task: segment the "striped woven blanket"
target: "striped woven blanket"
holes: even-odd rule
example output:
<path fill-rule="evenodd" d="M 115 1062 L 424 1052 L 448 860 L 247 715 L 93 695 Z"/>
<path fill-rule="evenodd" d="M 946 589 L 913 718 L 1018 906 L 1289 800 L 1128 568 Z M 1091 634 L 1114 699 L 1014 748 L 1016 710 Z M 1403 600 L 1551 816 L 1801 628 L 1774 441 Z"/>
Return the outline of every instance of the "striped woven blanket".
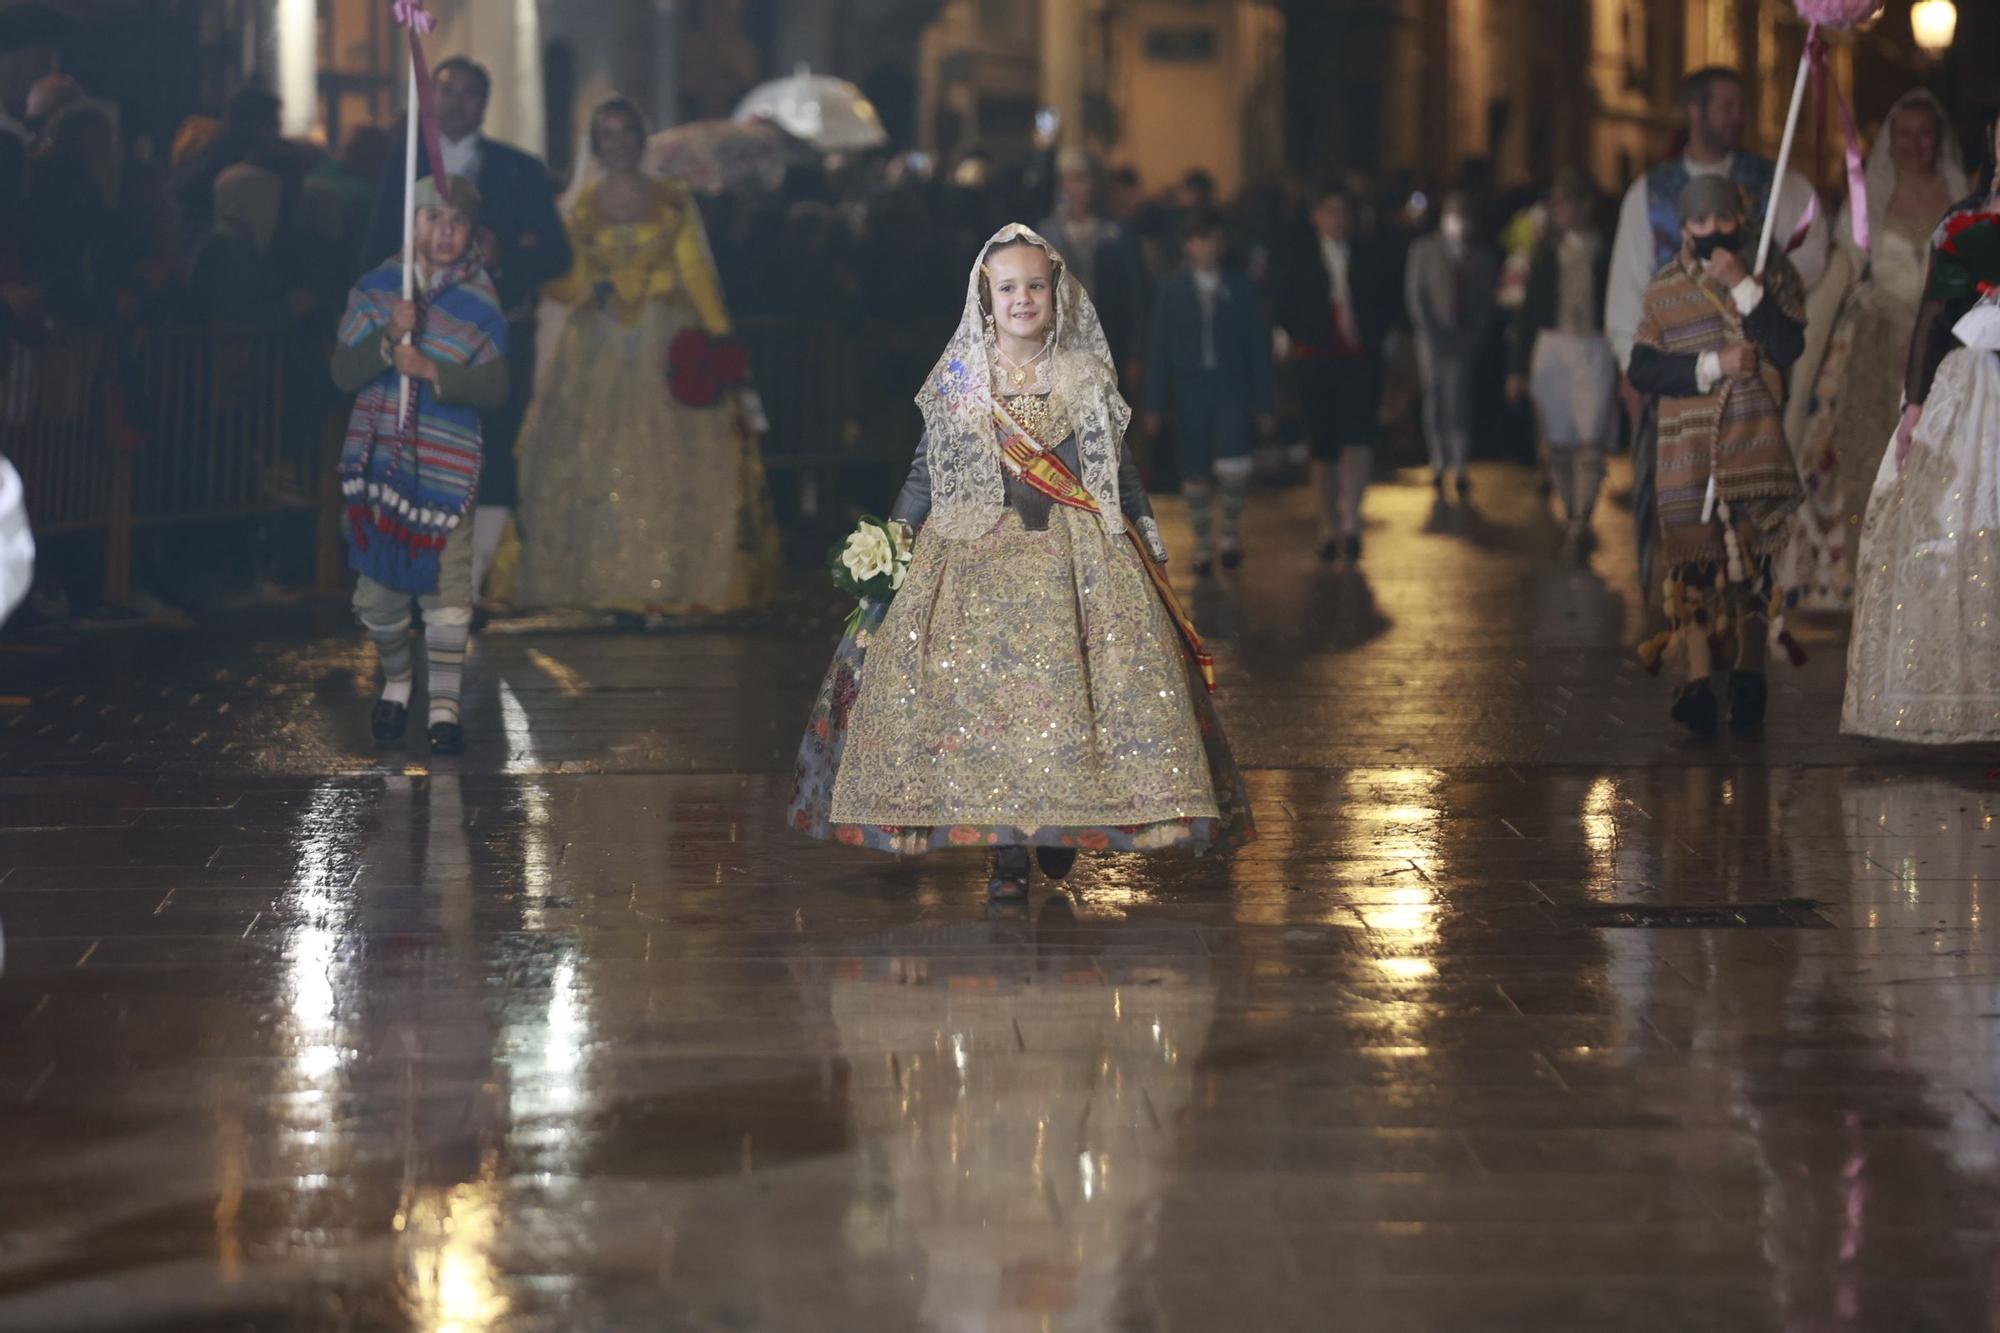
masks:
<path fill-rule="evenodd" d="M 436 591 L 440 553 L 448 534 L 466 517 L 476 494 L 481 464 L 481 430 L 477 413 L 471 408 L 438 401 L 433 384 L 418 382 L 410 421 L 397 421 L 400 377 L 390 368 L 360 392 L 351 414 L 338 468 L 346 504 L 348 563 L 357 572 L 390 587 L 416 594 Z M 484 365 L 507 354 L 507 325 L 493 284 L 474 258 L 436 273 L 419 294 L 418 348 L 434 360 L 470 367 Z M 338 336 L 350 348 L 383 336 L 401 292 L 402 262 L 396 257 L 367 274 L 352 289 Z"/>

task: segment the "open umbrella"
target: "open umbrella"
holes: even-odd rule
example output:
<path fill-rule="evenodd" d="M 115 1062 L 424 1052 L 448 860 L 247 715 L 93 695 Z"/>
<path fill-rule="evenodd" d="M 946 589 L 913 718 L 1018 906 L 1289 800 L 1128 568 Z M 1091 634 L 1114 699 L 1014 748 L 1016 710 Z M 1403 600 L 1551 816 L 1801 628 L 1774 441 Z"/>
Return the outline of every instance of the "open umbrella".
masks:
<path fill-rule="evenodd" d="M 820 156 L 813 146 L 792 136 L 772 122 L 698 121 L 661 131 L 650 137 L 644 163 L 647 173 L 677 179 L 700 193 L 717 194 L 740 188 L 777 190 L 789 166 L 815 164 Z"/>
<path fill-rule="evenodd" d="M 768 119 L 794 136 L 826 152 L 864 151 L 886 145 L 889 137 L 874 106 L 855 85 L 840 79 L 812 74 L 802 65 L 794 75 L 764 84 L 752 90 L 737 108 L 734 119 L 743 122 Z"/>

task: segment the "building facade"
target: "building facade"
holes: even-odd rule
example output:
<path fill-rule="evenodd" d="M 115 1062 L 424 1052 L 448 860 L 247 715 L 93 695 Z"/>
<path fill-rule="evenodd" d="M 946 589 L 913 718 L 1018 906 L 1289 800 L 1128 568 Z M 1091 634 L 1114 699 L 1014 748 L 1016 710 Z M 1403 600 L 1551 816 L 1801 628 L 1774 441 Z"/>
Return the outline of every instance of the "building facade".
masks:
<path fill-rule="evenodd" d="M 1562 167 L 1583 166 L 1607 189 L 1618 187 L 1676 146 L 1682 123 L 1676 90 L 1686 70 L 1724 64 L 1743 71 L 1751 98 L 1751 143 L 1775 153 L 1806 32 L 1791 0 L 1292 0 L 1285 11 L 1293 34 L 1287 50 L 1287 123 L 1293 168 L 1432 183 L 1546 184 Z M 1852 95 L 1862 126 L 1871 128 L 1894 98 L 1919 81 L 1951 90 L 1953 69 L 1982 34 L 1993 43 L 1996 6 L 1964 4 L 1953 61 L 1935 65 L 1918 54 L 1909 31 L 1910 0 L 1891 0 L 1886 13 L 1859 34 L 1835 34 L 1830 44 L 1836 80 Z M 1801 165 L 1830 185 L 1839 177 L 1837 140 L 1810 135 L 1800 141 Z"/>
<path fill-rule="evenodd" d="M 898 146 L 951 154 L 976 145 L 1001 158 L 1027 150 L 1042 108 L 1060 115 L 1063 139 L 1135 167 L 1154 186 L 1200 164 L 1228 188 L 1284 167 L 1309 175 L 1348 171 L 1386 182 L 1544 184 L 1565 166 L 1584 166 L 1609 190 L 1673 148 L 1681 122 L 1674 91 L 1686 69 L 1726 63 L 1746 72 L 1756 146 L 1774 151 L 1805 34 L 1792 0 L 430 0 L 441 24 L 431 49 L 481 59 L 497 76 L 489 130 L 567 165 L 589 107 L 616 90 L 635 98 L 660 125 L 726 115 L 753 84 L 802 64 L 857 81 L 875 103 Z M 403 101 L 402 40 L 380 0 L 98 0 L 83 9 L 146 13 L 156 29 L 155 48 L 182 45 L 185 89 L 160 89 L 161 101 L 215 104 L 235 84 L 254 79 L 281 92 L 289 131 L 336 142 L 350 125 L 393 121 Z M 2000 49 L 2000 5 L 1962 0 L 1958 44 L 1943 64 L 1925 61 L 1910 38 L 1910 0 L 1894 0 L 1868 31 L 1833 39 L 1835 70 L 1866 130 L 1908 86 L 1928 81 L 1970 120 L 1994 95 L 1968 53 Z M 1839 180 L 1837 140 L 1805 136 L 1804 163 L 1830 185 Z"/>

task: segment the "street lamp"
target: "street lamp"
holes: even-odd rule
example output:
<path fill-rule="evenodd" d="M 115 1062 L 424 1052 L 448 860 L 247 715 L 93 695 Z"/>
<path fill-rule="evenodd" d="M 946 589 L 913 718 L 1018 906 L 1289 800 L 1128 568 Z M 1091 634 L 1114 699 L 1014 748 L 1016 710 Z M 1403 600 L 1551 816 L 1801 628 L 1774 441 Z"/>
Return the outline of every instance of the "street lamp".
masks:
<path fill-rule="evenodd" d="M 1954 0 L 1919 0 L 1911 9 L 1911 29 L 1917 45 L 1932 59 L 1940 59 L 1951 46 L 1954 40 L 1958 16 Z"/>

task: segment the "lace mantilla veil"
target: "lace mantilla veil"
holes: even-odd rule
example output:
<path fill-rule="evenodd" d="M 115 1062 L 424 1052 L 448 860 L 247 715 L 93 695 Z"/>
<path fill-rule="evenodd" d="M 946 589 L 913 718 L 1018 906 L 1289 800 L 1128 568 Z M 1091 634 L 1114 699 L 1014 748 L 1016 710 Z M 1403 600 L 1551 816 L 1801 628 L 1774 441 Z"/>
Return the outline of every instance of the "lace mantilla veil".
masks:
<path fill-rule="evenodd" d="M 927 432 L 933 505 L 926 528 L 945 538 L 967 540 L 986 534 L 999 520 L 1006 506 L 1002 462 L 993 417 L 993 339 L 986 326 L 980 279 L 988 258 L 995 250 L 1026 242 L 1047 253 L 1057 273 L 1052 399 L 1067 415 L 1076 437 L 1082 481 L 1097 501 L 1106 532 L 1116 538 L 1124 529 L 1118 482 L 1119 452 L 1132 412 L 1118 391 L 1115 365 L 1094 303 L 1053 246 L 1030 228 L 1016 222 L 1003 228 L 983 246 L 969 276 L 963 313 L 958 328 L 916 398 Z"/>

